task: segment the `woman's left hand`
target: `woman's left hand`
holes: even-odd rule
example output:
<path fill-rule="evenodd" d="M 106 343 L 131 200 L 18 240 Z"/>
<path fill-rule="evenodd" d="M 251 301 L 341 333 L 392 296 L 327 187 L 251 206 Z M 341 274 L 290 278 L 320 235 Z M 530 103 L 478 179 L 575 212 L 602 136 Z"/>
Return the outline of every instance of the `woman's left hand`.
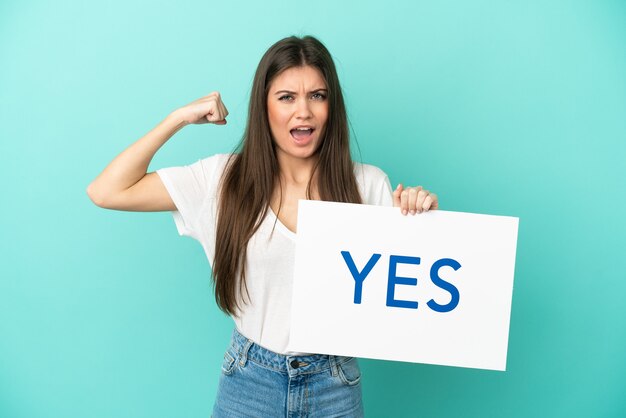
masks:
<path fill-rule="evenodd" d="M 422 186 L 412 187 L 408 187 L 404 189 L 402 184 L 398 184 L 397 188 L 393 192 L 394 207 L 400 207 L 403 215 L 420 213 L 423 211 L 434 210 L 438 209 L 438 200 L 437 195 L 422 188 Z"/>

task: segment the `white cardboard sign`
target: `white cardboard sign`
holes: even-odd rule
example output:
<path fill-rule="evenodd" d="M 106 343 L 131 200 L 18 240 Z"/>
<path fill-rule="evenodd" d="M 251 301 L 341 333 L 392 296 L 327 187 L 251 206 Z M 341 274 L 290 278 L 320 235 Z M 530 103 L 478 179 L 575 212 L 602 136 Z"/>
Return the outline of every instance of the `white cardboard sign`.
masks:
<path fill-rule="evenodd" d="M 299 203 L 289 351 L 328 354 L 496 370 L 505 370 L 511 306 L 518 225 L 518 218 L 435 210 L 413 216 L 402 216 L 399 208 L 303 200 Z"/>

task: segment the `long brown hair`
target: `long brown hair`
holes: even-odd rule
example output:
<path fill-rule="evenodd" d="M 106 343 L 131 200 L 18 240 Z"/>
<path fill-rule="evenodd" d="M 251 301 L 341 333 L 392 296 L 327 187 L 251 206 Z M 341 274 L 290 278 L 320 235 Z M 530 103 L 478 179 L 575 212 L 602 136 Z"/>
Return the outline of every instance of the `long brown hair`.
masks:
<path fill-rule="evenodd" d="M 248 242 L 260 225 L 267 214 L 272 194 L 279 179 L 280 172 L 268 119 L 267 98 L 270 86 L 275 77 L 291 67 L 312 66 L 320 71 L 327 85 L 329 109 L 324 136 L 317 151 L 319 157 L 311 177 L 319 169 L 317 185 L 321 200 L 354 203 L 361 203 L 350 152 L 349 132 L 345 105 L 335 66 L 330 53 L 320 41 L 310 36 L 298 37 L 292 36 L 281 40 L 270 47 L 263 56 L 257 68 L 253 81 L 246 128 L 236 153 L 231 154 L 220 184 L 213 276 L 216 301 L 221 310 L 228 314 L 237 315 L 235 310 L 240 308 L 238 294 L 243 295 L 242 290 L 245 286 L 247 293 L 245 264 Z M 311 178 L 307 188 L 307 198 L 310 198 Z"/>

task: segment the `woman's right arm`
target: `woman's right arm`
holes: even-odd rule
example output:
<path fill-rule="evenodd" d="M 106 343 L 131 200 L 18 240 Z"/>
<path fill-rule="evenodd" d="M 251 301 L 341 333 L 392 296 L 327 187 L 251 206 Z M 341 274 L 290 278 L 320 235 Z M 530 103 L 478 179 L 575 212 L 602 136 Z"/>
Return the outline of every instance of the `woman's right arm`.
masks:
<path fill-rule="evenodd" d="M 228 112 L 221 100 L 219 93 L 214 92 L 171 113 L 153 129 L 118 155 L 87 187 L 87 194 L 96 205 L 104 208 L 129 211 L 175 211 L 176 207 L 160 178 L 156 172 L 146 173 L 147 169 L 153 157 L 161 146 L 167 142 L 177 131 L 189 124 L 213 123 L 223 125 Z"/>

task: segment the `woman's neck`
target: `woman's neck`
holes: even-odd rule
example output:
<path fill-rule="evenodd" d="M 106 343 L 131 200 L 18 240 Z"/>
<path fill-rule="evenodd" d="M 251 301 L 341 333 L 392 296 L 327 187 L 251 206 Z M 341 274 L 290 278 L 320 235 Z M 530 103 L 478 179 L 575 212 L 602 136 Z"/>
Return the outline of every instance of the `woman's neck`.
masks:
<path fill-rule="evenodd" d="M 293 158 L 279 154 L 277 156 L 280 172 L 280 176 L 283 182 L 298 186 L 307 185 L 311 179 L 312 174 L 318 159 L 317 155 L 313 157 L 304 159 Z"/>

